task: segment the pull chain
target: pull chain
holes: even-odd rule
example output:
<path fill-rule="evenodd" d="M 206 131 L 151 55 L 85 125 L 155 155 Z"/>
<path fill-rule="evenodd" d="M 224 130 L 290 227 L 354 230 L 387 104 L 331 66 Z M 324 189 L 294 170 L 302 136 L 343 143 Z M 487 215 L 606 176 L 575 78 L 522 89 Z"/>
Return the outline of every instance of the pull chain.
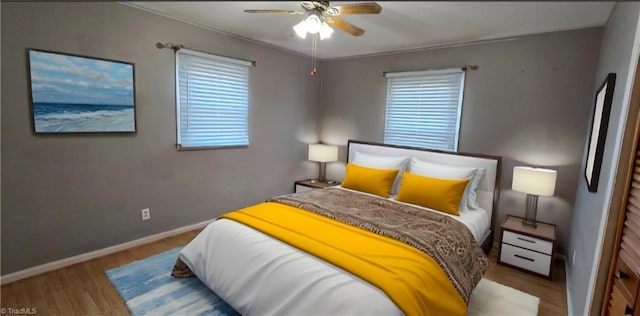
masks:
<path fill-rule="evenodd" d="M 314 33 L 312 39 L 312 69 L 310 73 L 310 77 L 314 77 L 314 76 L 317 72 L 316 49 L 317 51 L 317 38 L 318 34 L 316 33 Z"/>

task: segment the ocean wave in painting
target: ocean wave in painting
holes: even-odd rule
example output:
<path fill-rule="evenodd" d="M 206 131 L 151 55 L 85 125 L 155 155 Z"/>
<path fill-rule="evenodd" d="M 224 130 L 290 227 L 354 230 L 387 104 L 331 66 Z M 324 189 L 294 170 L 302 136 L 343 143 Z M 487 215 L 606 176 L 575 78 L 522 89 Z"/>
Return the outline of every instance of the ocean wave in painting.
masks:
<path fill-rule="evenodd" d="M 112 105 L 80 104 L 46 103 L 34 103 L 34 119 L 36 132 L 53 133 L 76 132 L 131 132 L 135 131 L 134 110 L 133 106 Z"/>

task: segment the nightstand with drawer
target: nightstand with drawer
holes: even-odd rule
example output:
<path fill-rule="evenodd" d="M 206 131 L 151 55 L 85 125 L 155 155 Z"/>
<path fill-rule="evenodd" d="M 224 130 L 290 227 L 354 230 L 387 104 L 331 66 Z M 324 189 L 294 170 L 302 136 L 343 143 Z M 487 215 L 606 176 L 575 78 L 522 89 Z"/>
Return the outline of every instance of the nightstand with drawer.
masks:
<path fill-rule="evenodd" d="M 338 182 L 326 183 L 328 182 L 323 182 L 315 180 L 300 180 L 295 182 L 294 193 L 298 193 L 314 189 L 322 189 L 328 187 L 340 185 L 340 183 Z"/>
<path fill-rule="evenodd" d="M 499 259 L 499 263 L 522 269 L 536 274 L 551 279 L 552 275 L 552 265 L 556 235 L 555 225 L 539 222 L 537 222 L 537 227 L 522 224 L 522 218 L 514 216 L 507 216 L 507 218 L 501 226 L 502 230 L 502 236 Z"/>

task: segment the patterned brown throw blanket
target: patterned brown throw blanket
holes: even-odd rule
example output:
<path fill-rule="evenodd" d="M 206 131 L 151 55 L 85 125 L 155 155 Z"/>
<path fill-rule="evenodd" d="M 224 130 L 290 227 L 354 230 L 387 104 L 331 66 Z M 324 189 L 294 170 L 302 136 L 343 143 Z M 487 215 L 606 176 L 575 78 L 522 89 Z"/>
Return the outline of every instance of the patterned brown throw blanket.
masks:
<path fill-rule="evenodd" d="M 313 212 L 353 226 L 401 241 L 418 249 L 430 256 L 437 262 L 466 303 L 468 304 L 470 295 L 489 267 L 489 261 L 466 226 L 458 221 L 447 216 L 394 202 L 384 199 L 334 188 L 321 189 L 271 198 L 270 202 L 278 202 Z"/>

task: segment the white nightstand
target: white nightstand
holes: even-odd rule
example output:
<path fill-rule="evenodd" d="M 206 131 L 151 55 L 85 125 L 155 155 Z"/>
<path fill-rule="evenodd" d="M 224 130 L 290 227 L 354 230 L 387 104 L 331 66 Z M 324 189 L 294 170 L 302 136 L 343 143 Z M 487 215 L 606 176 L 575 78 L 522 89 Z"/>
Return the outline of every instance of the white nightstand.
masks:
<path fill-rule="evenodd" d="M 314 189 L 322 189 L 328 187 L 340 185 L 340 183 L 339 182 L 335 182 L 331 183 L 323 182 L 318 181 L 312 182 L 312 180 L 300 180 L 295 182 L 295 193 L 298 193 Z"/>
<path fill-rule="evenodd" d="M 556 236 L 556 229 L 555 225 L 545 223 L 537 222 L 537 227 L 534 227 L 522 224 L 522 218 L 509 215 L 505 221 L 501 226 L 502 230 L 502 236 L 499 259 L 499 263 L 525 270 L 550 279 L 552 278 L 552 265 Z"/>

